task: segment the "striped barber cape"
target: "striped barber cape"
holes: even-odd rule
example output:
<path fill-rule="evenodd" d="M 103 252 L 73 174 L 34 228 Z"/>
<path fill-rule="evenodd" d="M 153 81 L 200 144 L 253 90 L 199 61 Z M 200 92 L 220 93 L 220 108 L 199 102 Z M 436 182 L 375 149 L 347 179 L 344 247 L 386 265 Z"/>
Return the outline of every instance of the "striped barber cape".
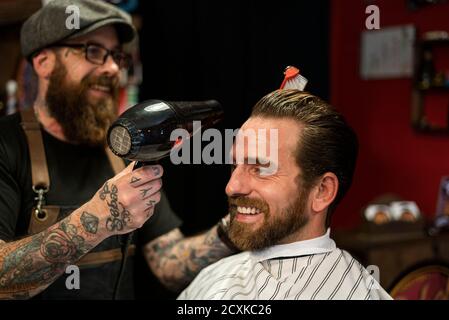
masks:
<path fill-rule="evenodd" d="M 335 243 L 330 237 L 330 229 L 326 234 L 320 237 L 309 240 L 282 245 L 273 246 L 259 251 L 247 251 L 223 259 L 202 270 L 194 280 L 181 294 L 177 299 L 182 300 L 288 300 L 326 300 L 330 299 L 343 300 L 351 299 L 362 300 L 392 299 L 389 295 L 369 273 L 366 269 L 347 252 L 336 247 Z"/>

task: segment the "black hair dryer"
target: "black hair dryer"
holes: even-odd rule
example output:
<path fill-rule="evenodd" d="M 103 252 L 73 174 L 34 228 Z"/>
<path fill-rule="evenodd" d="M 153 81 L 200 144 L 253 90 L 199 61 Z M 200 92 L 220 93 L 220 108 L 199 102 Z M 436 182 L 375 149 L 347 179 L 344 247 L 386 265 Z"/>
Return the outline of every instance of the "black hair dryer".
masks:
<path fill-rule="evenodd" d="M 172 131 L 176 129 L 185 129 L 191 137 L 194 133 L 193 121 L 201 121 L 201 126 L 195 126 L 195 128 L 206 128 L 211 127 L 224 118 L 224 113 L 220 103 L 214 100 L 200 101 L 182 101 L 168 102 L 160 100 L 149 100 L 138 104 L 130 108 L 121 115 L 110 127 L 107 136 L 107 142 L 112 152 L 118 156 L 129 160 L 138 161 L 134 168 L 136 168 L 146 164 L 153 163 L 169 155 L 173 148 L 177 148 L 184 142 L 180 140 L 173 141 L 170 139 Z"/>

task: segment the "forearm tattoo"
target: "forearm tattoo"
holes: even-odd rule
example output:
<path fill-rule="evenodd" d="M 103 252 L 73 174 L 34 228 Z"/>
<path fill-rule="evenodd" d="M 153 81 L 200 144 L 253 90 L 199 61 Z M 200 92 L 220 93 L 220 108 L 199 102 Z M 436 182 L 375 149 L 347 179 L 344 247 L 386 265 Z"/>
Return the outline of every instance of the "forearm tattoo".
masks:
<path fill-rule="evenodd" d="M 95 215 L 84 212 L 80 219 L 82 227 L 70 222 L 71 218 L 70 216 L 62 221 L 55 227 L 30 237 L 8 244 L 3 244 L 0 248 L 0 298 L 14 299 L 21 298 L 28 298 L 32 294 L 36 294 L 44 289 L 61 275 L 64 271 L 66 266 L 74 263 L 86 253 L 94 247 L 84 237 L 85 230 L 78 230 L 84 228 L 87 232 L 93 232 L 96 219 Z M 88 226 L 89 231 L 85 228 Z"/>
<path fill-rule="evenodd" d="M 46 260 L 54 265 L 72 263 L 76 261 L 84 254 L 89 251 L 92 247 L 86 243 L 84 237 L 78 234 L 78 228 L 73 224 L 67 223 L 63 221 L 59 225 L 59 227 L 51 231 L 45 236 L 40 249 L 42 255 Z"/>
<path fill-rule="evenodd" d="M 80 219 L 83 226 L 86 231 L 92 234 L 96 234 L 98 229 L 99 219 L 99 218 L 94 215 L 87 212 L 83 212 Z"/>
<path fill-rule="evenodd" d="M 225 246 L 217 236 L 216 231 L 216 226 L 207 232 L 199 236 L 188 238 L 184 238 L 178 229 L 151 242 L 145 248 L 145 256 L 152 270 L 163 284 L 168 288 L 174 291 L 179 291 L 186 287 L 203 268 L 231 254 L 230 250 Z"/>
<path fill-rule="evenodd" d="M 117 231 L 122 231 L 127 225 L 131 220 L 131 215 L 129 211 L 118 201 L 118 188 L 112 183 L 110 187 L 107 181 L 99 192 L 99 196 L 101 200 L 106 201 L 110 211 L 110 216 L 106 221 L 106 226 L 107 230 L 112 232 Z M 109 195 L 109 201 L 107 200 Z"/>
<path fill-rule="evenodd" d="M 50 272 L 51 266 L 45 260 L 34 263 L 34 256 L 39 253 L 42 242 L 44 238 L 44 234 L 39 234 L 23 241 L 18 246 L 11 246 L 5 245 L 0 251 L 0 298 L 17 298 L 17 295 L 21 295 L 25 294 L 26 299 L 28 291 L 45 284 L 43 277 Z"/>

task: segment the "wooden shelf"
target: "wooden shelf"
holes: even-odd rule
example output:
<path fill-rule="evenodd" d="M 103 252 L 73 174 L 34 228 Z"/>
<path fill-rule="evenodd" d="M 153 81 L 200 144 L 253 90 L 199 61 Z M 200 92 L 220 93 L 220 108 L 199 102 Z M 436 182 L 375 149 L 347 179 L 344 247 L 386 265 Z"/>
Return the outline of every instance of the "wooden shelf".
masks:
<path fill-rule="evenodd" d="M 416 57 L 415 61 L 414 84 L 412 92 L 411 120 L 411 124 L 414 130 L 418 133 L 445 136 L 449 136 L 449 109 L 448 112 L 448 116 L 447 123 L 439 126 L 429 123 L 425 108 L 425 96 L 431 94 L 445 94 L 449 97 L 449 86 L 437 86 L 433 84 L 426 88 L 420 87 L 420 70 L 424 52 L 428 50 L 432 51 L 437 48 L 449 46 L 449 39 L 444 38 L 442 39 L 434 39 L 428 40 L 426 39 L 418 40 L 416 44 L 415 57 Z M 437 83 L 446 83 L 443 81 L 438 81 Z M 434 80 L 429 83 L 435 83 Z"/>
<path fill-rule="evenodd" d="M 424 88 L 416 87 L 416 90 L 418 90 L 422 92 L 449 92 L 449 86 L 432 86 L 428 88 Z"/>
<path fill-rule="evenodd" d="M 422 38 L 421 43 L 424 47 L 429 46 L 433 46 L 437 45 L 440 46 L 445 45 L 449 45 L 449 37 L 448 39 L 444 38 L 440 38 L 442 39 L 423 39 Z"/>
<path fill-rule="evenodd" d="M 433 127 L 414 127 L 415 130 L 419 133 L 431 135 L 442 136 L 449 136 L 449 128 Z"/>
<path fill-rule="evenodd" d="M 441 260 L 449 262 L 449 233 L 442 233 L 432 236 L 428 235 L 425 229 L 417 228 L 415 231 L 399 230 L 390 233 L 371 231 L 373 232 L 367 232 L 360 229 L 333 232 L 332 237 L 340 248 L 348 251 L 365 266 L 372 265 L 378 266 L 380 270 L 380 281 L 382 286 L 388 290 L 395 281 L 404 271 L 417 264 L 427 261 Z"/>

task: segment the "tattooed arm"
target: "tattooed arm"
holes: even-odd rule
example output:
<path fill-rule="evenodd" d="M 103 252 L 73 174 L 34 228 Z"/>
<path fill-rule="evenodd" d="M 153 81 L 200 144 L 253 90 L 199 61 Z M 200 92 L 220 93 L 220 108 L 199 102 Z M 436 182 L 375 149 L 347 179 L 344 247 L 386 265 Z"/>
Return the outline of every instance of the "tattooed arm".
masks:
<path fill-rule="evenodd" d="M 107 182 L 91 200 L 67 217 L 41 233 L 13 242 L 0 242 L 0 299 L 7 299 L 28 298 L 37 294 L 45 289 L 62 274 L 67 266 L 75 263 L 85 254 L 109 236 L 127 233 L 141 227 L 153 213 L 153 207 L 160 199 L 160 193 L 162 170 L 161 166 L 151 167 L 143 167 L 133 172 L 131 164 L 128 168 Z M 142 189 L 146 190 L 150 188 L 152 192 L 147 192 L 142 196 Z"/>
<path fill-rule="evenodd" d="M 74 263 L 105 238 L 106 234 L 97 235 L 99 218 L 85 206 L 43 232 L 15 242 L 0 244 L 0 299 L 28 298 L 42 291 L 61 275 L 67 266 Z"/>
<path fill-rule="evenodd" d="M 201 235 L 186 238 L 178 228 L 148 243 L 144 248 L 144 255 L 147 262 L 152 271 L 158 278 L 164 286 L 173 291 L 179 291 L 185 288 L 203 268 L 233 253 L 217 236 L 217 225 L 213 228 Z"/>

